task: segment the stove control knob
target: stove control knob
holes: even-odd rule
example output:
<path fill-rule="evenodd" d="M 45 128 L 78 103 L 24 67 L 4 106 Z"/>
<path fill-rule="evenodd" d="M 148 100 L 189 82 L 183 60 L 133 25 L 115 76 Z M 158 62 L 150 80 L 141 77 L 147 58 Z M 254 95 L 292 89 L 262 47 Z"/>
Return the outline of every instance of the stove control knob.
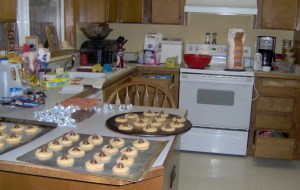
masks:
<path fill-rule="evenodd" d="M 198 51 L 199 51 L 199 46 L 196 46 L 195 50 Z"/>

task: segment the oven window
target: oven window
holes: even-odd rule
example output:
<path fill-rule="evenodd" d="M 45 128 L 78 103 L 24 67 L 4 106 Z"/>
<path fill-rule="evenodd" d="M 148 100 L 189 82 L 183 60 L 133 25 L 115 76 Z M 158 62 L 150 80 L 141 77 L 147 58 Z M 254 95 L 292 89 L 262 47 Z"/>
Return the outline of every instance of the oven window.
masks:
<path fill-rule="evenodd" d="M 234 91 L 215 90 L 207 89 L 198 89 L 197 94 L 197 103 L 200 104 L 220 105 L 229 106 L 233 106 L 234 104 Z"/>

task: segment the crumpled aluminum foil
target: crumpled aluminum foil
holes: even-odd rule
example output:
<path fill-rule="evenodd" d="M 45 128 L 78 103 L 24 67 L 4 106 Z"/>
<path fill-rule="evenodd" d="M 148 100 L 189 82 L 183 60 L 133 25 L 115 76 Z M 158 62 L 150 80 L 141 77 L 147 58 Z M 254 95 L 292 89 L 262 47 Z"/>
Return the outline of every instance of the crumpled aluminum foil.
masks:
<path fill-rule="evenodd" d="M 66 107 L 63 106 L 58 103 L 57 105 L 52 108 L 44 109 L 39 111 L 35 111 L 34 113 L 34 117 L 38 119 L 40 121 L 52 122 L 57 123 L 58 127 L 64 127 L 73 128 L 77 127 L 75 119 L 71 118 L 72 114 L 80 109 L 79 107 L 74 105 L 70 105 Z M 116 109 L 112 104 L 108 104 L 104 104 L 99 106 L 95 106 L 88 109 L 92 109 L 97 113 L 109 113 L 124 112 L 129 110 L 132 109 L 132 104 L 127 105 L 123 104 L 119 105 Z"/>

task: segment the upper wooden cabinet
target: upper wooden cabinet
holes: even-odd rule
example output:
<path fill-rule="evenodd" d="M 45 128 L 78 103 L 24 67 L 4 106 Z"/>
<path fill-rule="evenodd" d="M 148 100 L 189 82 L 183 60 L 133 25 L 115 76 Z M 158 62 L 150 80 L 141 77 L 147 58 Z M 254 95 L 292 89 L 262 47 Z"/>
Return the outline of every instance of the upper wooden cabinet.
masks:
<path fill-rule="evenodd" d="M 144 0 L 107 0 L 107 11 L 106 13 L 108 22 L 131 23 L 143 23 L 144 21 Z"/>
<path fill-rule="evenodd" d="M 15 21 L 16 19 L 16 0 L 0 0 L 1 7 L 0 16 L 0 21 L 2 22 L 6 22 Z"/>
<path fill-rule="evenodd" d="M 164 1 L 158 0 L 152 0 L 152 10 L 151 23 L 164 24 L 181 24 L 183 23 L 184 7 L 185 0 L 162 0 Z"/>
<path fill-rule="evenodd" d="M 287 1 L 277 0 L 258 0 L 258 14 L 257 14 L 254 26 L 255 28 L 270 29 L 296 30 L 300 30 L 299 24 L 300 18 L 300 5 L 299 0 L 291 0 Z"/>
<path fill-rule="evenodd" d="M 77 0 L 77 21 L 80 22 L 103 23 L 107 22 L 106 21 L 106 0 Z"/>

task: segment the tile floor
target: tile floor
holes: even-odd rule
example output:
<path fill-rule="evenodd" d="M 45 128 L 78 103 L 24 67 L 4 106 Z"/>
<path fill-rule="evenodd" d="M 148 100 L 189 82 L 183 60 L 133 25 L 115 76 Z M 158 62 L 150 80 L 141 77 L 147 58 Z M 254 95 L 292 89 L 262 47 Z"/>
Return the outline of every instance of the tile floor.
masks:
<path fill-rule="evenodd" d="M 186 152 L 180 152 L 179 186 L 179 190 L 248 190 L 300 190 L 300 161 L 277 160 L 271 159 L 266 159 L 250 157 L 231 156 L 223 155 L 198 153 Z"/>

